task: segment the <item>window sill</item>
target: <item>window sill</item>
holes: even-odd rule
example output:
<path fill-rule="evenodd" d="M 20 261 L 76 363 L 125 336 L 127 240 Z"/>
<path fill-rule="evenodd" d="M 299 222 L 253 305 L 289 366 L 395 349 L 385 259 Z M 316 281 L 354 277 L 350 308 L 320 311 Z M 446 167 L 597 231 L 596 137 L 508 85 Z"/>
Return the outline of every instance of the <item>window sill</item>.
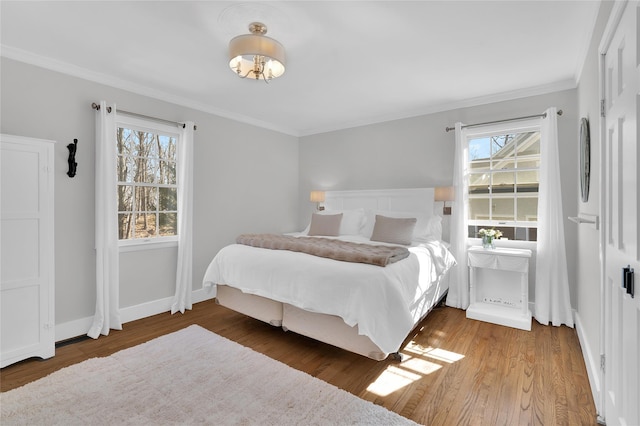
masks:
<path fill-rule="evenodd" d="M 178 240 L 173 240 L 155 241 L 148 239 L 142 239 L 138 241 L 128 241 L 119 243 L 119 252 L 129 252 L 146 250 L 159 249 L 174 247 L 178 247 Z"/>
<path fill-rule="evenodd" d="M 500 247 L 507 248 L 516 248 L 531 249 L 535 254 L 537 246 L 537 242 L 535 241 L 509 240 L 499 239 L 494 240 L 496 248 Z M 478 246 L 482 245 L 482 238 L 468 238 L 468 246 Z"/>

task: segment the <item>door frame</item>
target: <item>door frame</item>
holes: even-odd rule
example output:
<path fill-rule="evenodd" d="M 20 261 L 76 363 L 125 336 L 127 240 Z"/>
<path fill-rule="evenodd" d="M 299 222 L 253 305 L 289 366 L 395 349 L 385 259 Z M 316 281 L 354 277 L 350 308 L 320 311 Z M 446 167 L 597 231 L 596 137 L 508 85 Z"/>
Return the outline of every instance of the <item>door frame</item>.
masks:
<path fill-rule="evenodd" d="M 599 238 L 600 282 L 599 288 L 601 304 L 600 309 L 600 329 L 599 333 L 600 363 L 600 368 L 598 372 L 598 382 L 596 386 L 594 402 L 595 402 L 598 422 L 604 424 L 606 417 L 606 372 L 604 368 L 605 350 L 606 314 L 607 310 L 605 293 L 606 279 L 606 225 L 609 219 L 606 214 L 607 186 L 605 157 L 606 159 L 606 140 L 607 134 L 605 110 L 606 80 L 606 69 L 605 56 L 608 51 L 627 5 L 628 0 L 615 2 L 610 13 L 608 20 L 602 35 L 598 50 L 599 72 L 598 78 L 599 86 L 600 116 L 600 128 L 599 141 L 600 145 L 599 178 L 599 213 L 600 217 Z"/>

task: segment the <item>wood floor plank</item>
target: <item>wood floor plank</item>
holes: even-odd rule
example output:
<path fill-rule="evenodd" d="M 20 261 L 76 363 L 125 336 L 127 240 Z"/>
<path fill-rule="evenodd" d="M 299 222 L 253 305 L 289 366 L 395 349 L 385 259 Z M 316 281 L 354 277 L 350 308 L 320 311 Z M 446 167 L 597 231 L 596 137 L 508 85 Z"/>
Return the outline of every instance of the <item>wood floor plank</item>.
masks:
<path fill-rule="evenodd" d="M 534 415 L 533 424 L 540 425 L 551 424 L 555 418 L 555 402 L 558 390 L 554 389 L 553 393 L 548 393 L 546 388 L 551 388 L 556 384 L 553 380 L 553 369 L 555 360 L 553 358 L 554 353 L 552 349 L 553 344 L 552 340 L 554 335 L 549 327 L 545 327 L 542 331 L 542 338 L 536 346 L 535 372 L 534 391 L 535 401 L 534 406 Z"/>
<path fill-rule="evenodd" d="M 533 424 L 534 411 L 534 385 L 536 366 L 536 347 L 535 340 L 530 338 L 524 334 L 519 334 L 520 344 L 519 350 L 520 352 L 520 359 L 518 380 L 519 384 L 518 392 L 519 410 L 516 417 L 517 421 L 513 424 Z M 536 326 L 534 323 L 532 326 L 532 333 L 535 332 Z"/>
<path fill-rule="evenodd" d="M 596 413 L 578 339 L 575 330 L 565 327 L 542 326 L 534 321 L 530 332 L 467 319 L 464 311 L 446 307 L 436 308 L 412 333 L 402 351 L 407 356 L 402 363 L 389 360 L 378 362 L 261 322 L 217 305 L 213 300 L 194 304 L 193 310 L 173 315 L 166 313 L 125 324 L 123 331 L 115 331 L 96 340 L 86 339 L 57 348 L 55 357 L 48 360 L 30 359 L 0 369 L 0 391 L 5 392 L 47 375 L 57 370 L 93 357 L 104 356 L 195 324 L 361 397 L 383 406 L 421 424 L 436 425 L 513 425 L 527 424 L 554 425 L 567 424 L 596 425 Z M 392 376 L 394 372 L 402 381 L 376 390 L 370 385 L 385 374 Z"/>
<path fill-rule="evenodd" d="M 516 424 L 516 417 L 518 413 L 519 403 L 518 398 L 521 394 L 519 391 L 521 380 L 520 376 L 521 372 L 518 367 L 522 364 L 520 354 L 522 350 L 518 337 L 518 333 L 510 333 L 504 337 L 509 341 L 508 346 L 504 347 L 501 356 L 504 360 L 499 369 L 499 376 L 504 377 L 500 387 L 496 393 L 494 415 L 490 420 L 492 424 Z M 511 407 L 511 409 L 500 410 L 498 407 Z"/>

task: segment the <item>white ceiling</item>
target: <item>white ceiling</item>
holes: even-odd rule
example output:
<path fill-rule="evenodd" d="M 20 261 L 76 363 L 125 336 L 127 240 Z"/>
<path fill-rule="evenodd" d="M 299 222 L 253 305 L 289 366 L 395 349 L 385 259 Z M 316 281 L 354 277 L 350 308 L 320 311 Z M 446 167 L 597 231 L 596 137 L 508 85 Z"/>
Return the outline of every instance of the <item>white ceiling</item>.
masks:
<path fill-rule="evenodd" d="M 600 1 L 286 1 L 282 2 L 196 1 L 109 1 L 33 2 L 1 1 L 1 55 L 296 136 L 305 135 L 575 87 L 595 22 Z M 239 78 L 228 68 L 227 45 L 232 36 L 248 33 L 249 22 L 262 21 L 268 26 L 268 34 L 286 46 L 287 64 L 285 75 L 269 83 Z"/>

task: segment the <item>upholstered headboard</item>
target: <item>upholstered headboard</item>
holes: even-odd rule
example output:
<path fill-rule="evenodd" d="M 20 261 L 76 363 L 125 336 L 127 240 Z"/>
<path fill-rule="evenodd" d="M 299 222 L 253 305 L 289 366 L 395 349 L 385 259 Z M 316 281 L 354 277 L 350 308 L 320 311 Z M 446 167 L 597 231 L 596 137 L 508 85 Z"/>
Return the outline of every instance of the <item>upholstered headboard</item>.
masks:
<path fill-rule="evenodd" d="M 414 188 L 410 189 L 359 190 L 331 191 L 326 191 L 324 205 L 326 209 L 333 210 L 344 210 L 361 208 L 380 211 L 407 211 L 422 212 L 430 214 L 441 214 L 434 207 L 434 188 Z"/>

